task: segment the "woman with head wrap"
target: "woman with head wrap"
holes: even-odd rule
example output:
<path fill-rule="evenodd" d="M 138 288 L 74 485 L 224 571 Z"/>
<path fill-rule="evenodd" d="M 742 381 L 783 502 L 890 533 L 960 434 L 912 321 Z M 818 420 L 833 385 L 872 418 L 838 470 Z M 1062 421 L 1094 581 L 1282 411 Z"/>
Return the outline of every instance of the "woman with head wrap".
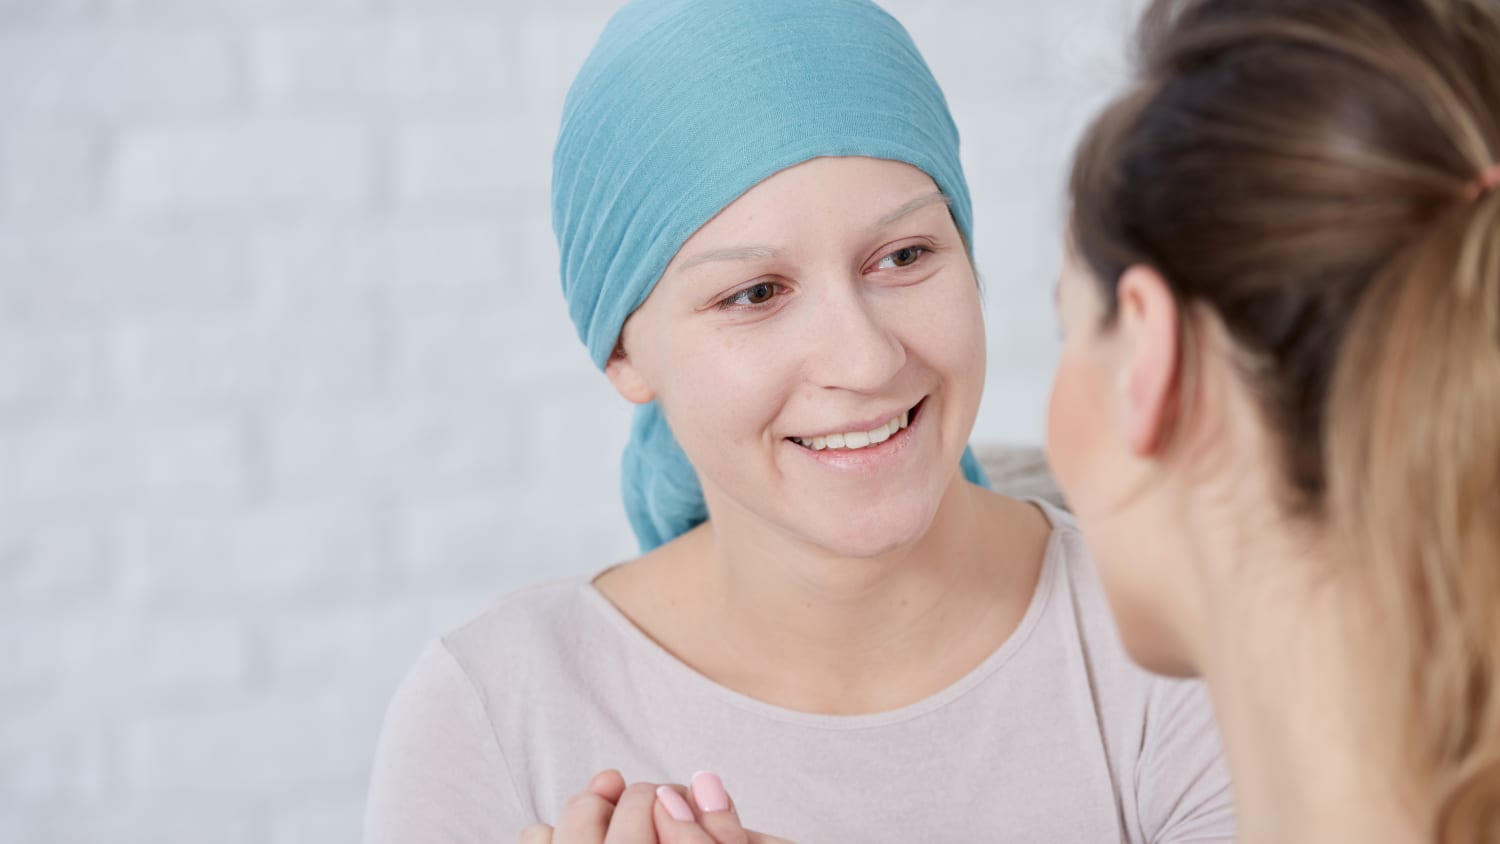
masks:
<path fill-rule="evenodd" d="M 957 132 L 930 71 L 900 25 L 866 0 L 636 0 L 612 19 L 570 91 L 554 159 L 553 206 L 566 297 L 581 338 L 622 396 L 640 406 L 624 463 L 624 500 L 644 555 L 596 575 L 523 590 L 431 646 L 400 688 L 387 718 L 367 814 L 367 841 L 512 841 L 527 823 L 551 821 L 594 771 L 615 766 L 635 780 L 676 780 L 705 767 L 725 775 L 750 826 L 801 841 L 1231 841 L 1227 782 L 1206 699 L 1199 684 L 1150 676 L 1128 661 L 1077 530 L 1063 511 L 991 493 L 966 446 L 984 382 L 983 326 Z M 693 794 L 705 807 L 728 805 L 718 778 L 700 777 Z"/>
<path fill-rule="evenodd" d="M 1070 247 L 1057 298 L 1065 345 L 1053 392 L 1049 429 L 1051 461 L 1093 549 L 1127 648 L 1139 663 L 1156 671 L 1204 676 L 1219 715 L 1234 781 L 1242 840 L 1268 844 L 1493 844 L 1500 841 L 1500 109 L 1500 4 L 1487 0 L 1157 0 L 1144 18 L 1137 78 L 1095 121 L 1074 160 Z M 590 844 L 602 827 L 573 822 L 607 798 L 619 798 L 608 831 L 655 828 L 664 844 L 705 841 L 704 830 L 665 811 L 688 804 L 664 793 L 655 808 L 604 776 L 564 812 L 554 844 Z M 745 841 L 731 812 L 699 813 L 714 841 Z"/>

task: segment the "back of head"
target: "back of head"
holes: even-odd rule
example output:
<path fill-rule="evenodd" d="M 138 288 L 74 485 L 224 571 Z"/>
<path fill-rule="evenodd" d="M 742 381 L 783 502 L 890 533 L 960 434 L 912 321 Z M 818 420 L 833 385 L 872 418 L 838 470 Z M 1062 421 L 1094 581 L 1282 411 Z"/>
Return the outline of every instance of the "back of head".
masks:
<path fill-rule="evenodd" d="M 1341 542 L 1339 574 L 1368 595 L 1390 639 L 1389 686 L 1371 700 L 1391 700 L 1405 732 L 1414 786 L 1431 808 L 1437 841 L 1500 841 L 1500 189 L 1490 188 L 1500 156 L 1500 2 L 1483 0 L 1157 0 L 1142 29 L 1140 77 L 1097 121 L 1079 151 L 1072 180 L 1074 244 L 1100 282 L 1112 319 L 1116 279 L 1132 264 L 1158 268 L 1181 303 L 1207 306 L 1222 320 L 1245 358 L 1244 371 L 1281 453 L 1287 512 L 1324 523 Z"/>

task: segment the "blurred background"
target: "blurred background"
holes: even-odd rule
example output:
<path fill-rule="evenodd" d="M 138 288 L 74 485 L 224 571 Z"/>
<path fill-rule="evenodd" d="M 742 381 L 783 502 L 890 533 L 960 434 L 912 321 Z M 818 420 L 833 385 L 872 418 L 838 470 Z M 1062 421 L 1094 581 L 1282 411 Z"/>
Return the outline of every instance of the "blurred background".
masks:
<path fill-rule="evenodd" d="M 378 728 L 391 692 L 424 643 L 521 583 L 597 570 L 634 552 L 616 489 L 630 410 L 591 366 L 564 313 L 548 206 L 550 150 L 567 87 L 617 0 L 0 0 L 0 843 L 355 842 Z M 927 56 L 962 129 L 990 333 L 988 385 L 975 440 L 1039 445 L 1056 340 L 1051 304 L 1068 156 L 1086 120 L 1122 80 L 1129 16 L 1141 4 L 1118 0 L 886 0 Z"/>

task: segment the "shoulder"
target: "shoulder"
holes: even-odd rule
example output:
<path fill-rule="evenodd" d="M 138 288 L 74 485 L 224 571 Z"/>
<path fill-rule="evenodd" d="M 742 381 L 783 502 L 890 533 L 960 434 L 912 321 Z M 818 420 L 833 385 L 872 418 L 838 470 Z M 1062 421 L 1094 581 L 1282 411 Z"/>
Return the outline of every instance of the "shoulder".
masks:
<path fill-rule="evenodd" d="M 589 672 L 572 660 L 589 649 L 577 643 L 606 621 L 604 613 L 590 606 L 588 577 L 572 577 L 524 588 L 501 598 L 481 613 L 428 644 L 396 689 L 385 716 L 366 809 L 366 842 L 405 841 L 493 840 L 469 835 L 475 830 L 504 830 L 509 837 L 536 817 L 526 780 L 525 758 L 515 759 L 517 730 L 524 731 L 524 699 L 514 691 L 525 688 L 529 697 Z"/>
<path fill-rule="evenodd" d="M 532 585 L 503 596 L 476 616 L 442 635 L 440 644 L 481 692 L 498 684 L 513 686 L 542 672 L 549 674 L 568 669 L 571 658 L 588 649 L 583 642 L 596 642 L 615 633 L 613 622 L 602 606 L 603 599 L 591 585 L 589 576 L 573 576 Z"/>
<path fill-rule="evenodd" d="M 505 743 L 504 726 L 519 704 L 517 689 L 537 691 L 590 675 L 588 661 L 600 651 L 598 643 L 620 637 L 587 577 L 577 576 L 536 584 L 505 595 L 477 615 L 431 641 L 404 678 L 391 705 L 391 713 L 404 715 L 409 722 L 425 719 L 482 721 L 484 731 Z"/>
<path fill-rule="evenodd" d="M 387 709 L 372 769 L 364 821 L 365 844 L 419 840 L 449 842 L 479 840 L 472 835 L 478 829 L 519 830 L 532 814 L 521 798 L 478 691 L 442 641 L 430 643 L 400 683 Z"/>
<path fill-rule="evenodd" d="M 428 644 L 403 679 L 392 702 L 392 713 L 419 714 L 443 710 L 443 715 L 478 724 L 486 720 L 485 705 L 489 688 L 499 676 L 511 682 L 528 671 L 528 666 L 552 662 L 570 637 L 575 639 L 589 613 L 587 577 L 572 577 L 533 585 L 505 595 L 476 616 L 451 629 Z M 535 654 L 545 651 L 549 658 L 540 661 Z"/>
<path fill-rule="evenodd" d="M 1049 607 L 1076 629 L 1084 647 L 1099 651 L 1096 656 L 1133 665 L 1124 652 L 1103 585 L 1076 518 L 1069 512 L 1045 500 L 1030 499 L 1028 503 L 1041 511 L 1049 525 L 1040 589 L 1045 590 Z"/>
<path fill-rule="evenodd" d="M 585 610 L 590 584 L 590 576 L 579 575 L 540 582 L 523 587 L 497 598 L 478 614 L 452 628 L 441 637 L 444 643 L 455 650 L 463 650 L 477 642 L 498 635 L 511 635 L 530 630 L 549 629 L 565 623 Z"/>
<path fill-rule="evenodd" d="M 1108 596 L 1076 519 L 1069 513 L 1050 505 L 1040 504 L 1053 526 L 1045 576 L 1051 580 L 1049 606 L 1056 614 L 1056 619 L 1075 634 L 1077 645 L 1084 653 L 1091 683 L 1102 703 L 1113 703 L 1112 710 L 1128 713 L 1128 717 L 1139 722 L 1154 699 L 1167 691 L 1199 687 L 1197 682 L 1185 683 L 1148 672 L 1135 663 L 1126 650 L 1110 606 Z"/>
<path fill-rule="evenodd" d="M 1045 502 L 1036 502 L 1043 510 L 1052 524 L 1052 534 L 1048 551 L 1056 567 L 1057 576 L 1063 579 L 1084 620 L 1092 633 L 1103 634 L 1104 639 L 1113 644 L 1119 644 L 1119 635 L 1109 608 L 1108 599 L 1092 556 L 1075 517 L 1067 511 Z M 1124 656 L 1123 646 L 1119 653 Z"/>
<path fill-rule="evenodd" d="M 1119 785 L 1131 841 L 1233 841 L 1233 815 L 1228 774 L 1207 689 L 1200 680 L 1165 677 L 1147 672 L 1130 658 L 1114 622 L 1107 594 L 1074 516 L 1052 505 L 1042 505 L 1054 527 L 1049 552 L 1057 595 L 1077 637 L 1095 699 L 1095 711 Z"/>

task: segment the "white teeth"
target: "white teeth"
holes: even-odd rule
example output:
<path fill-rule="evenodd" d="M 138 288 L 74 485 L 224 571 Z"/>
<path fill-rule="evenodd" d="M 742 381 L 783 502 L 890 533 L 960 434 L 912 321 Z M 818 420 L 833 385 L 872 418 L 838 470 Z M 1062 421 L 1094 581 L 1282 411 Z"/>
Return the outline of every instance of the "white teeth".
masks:
<path fill-rule="evenodd" d="M 806 439 L 794 438 L 795 442 L 812 450 L 818 451 L 828 449 L 859 449 L 884 442 L 900 430 L 909 426 L 910 412 L 905 411 L 897 417 L 871 431 L 834 434 Z"/>

